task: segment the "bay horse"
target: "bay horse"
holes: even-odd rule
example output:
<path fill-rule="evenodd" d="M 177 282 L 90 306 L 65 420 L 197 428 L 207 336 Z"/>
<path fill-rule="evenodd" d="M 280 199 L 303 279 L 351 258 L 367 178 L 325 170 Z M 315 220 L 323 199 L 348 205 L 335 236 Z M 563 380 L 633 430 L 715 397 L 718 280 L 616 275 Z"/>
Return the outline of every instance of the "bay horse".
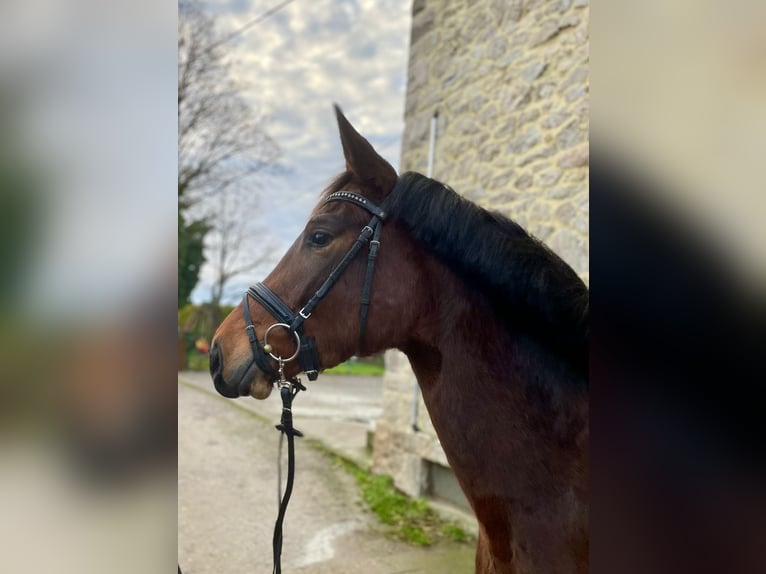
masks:
<path fill-rule="evenodd" d="M 588 434 L 588 288 L 565 262 L 509 219 L 474 205 L 443 184 L 414 172 L 398 175 L 335 107 L 346 168 L 323 193 L 304 230 L 268 277 L 249 292 L 218 328 L 211 346 L 211 371 L 217 391 L 228 397 L 249 395 L 262 400 L 270 395 L 276 365 L 262 352 L 264 345 L 274 358 L 295 355 L 301 339 L 310 341 L 321 371 L 355 356 L 364 356 L 395 348 L 407 354 L 434 427 L 449 462 L 479 522 L 475 572 L 482 574 L 585 573 L 588 569 Z M 284 363 L 285 378 L 308 370 L 305 363 Z M 276 321 L 293 325 L 265 333 Z M 364 257 L 357 245 L 369 244 L 371 257 Z"/>

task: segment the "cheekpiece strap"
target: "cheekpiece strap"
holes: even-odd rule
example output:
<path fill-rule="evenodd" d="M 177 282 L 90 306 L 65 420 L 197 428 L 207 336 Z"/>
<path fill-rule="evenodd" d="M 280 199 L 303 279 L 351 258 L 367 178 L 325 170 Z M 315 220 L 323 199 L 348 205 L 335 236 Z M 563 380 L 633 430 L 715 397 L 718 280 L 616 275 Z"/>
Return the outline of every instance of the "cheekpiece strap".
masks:
<path fill-rule="evenodd" d="M 384 211 L 365 197 L 359 194 L 353 192 L 341 190 L 330 195 L 325 199 L 325 203 L 336 201 L 344 201 L 352 203 L 364 209 L 374 216 L 384 220 L 386 215 Z"/>

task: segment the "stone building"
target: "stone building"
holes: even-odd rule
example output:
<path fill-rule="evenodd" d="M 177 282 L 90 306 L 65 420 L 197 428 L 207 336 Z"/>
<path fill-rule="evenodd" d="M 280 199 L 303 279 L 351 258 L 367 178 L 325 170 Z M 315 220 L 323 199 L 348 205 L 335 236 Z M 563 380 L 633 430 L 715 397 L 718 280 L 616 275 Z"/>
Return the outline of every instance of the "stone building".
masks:
<path fill-rule="evenodd" d="M 401 170 L 427 173 L 431 122 L 438 111 L 432 175 L 472 201 L 510 217 L 548 245 L 588 281 L 588 220 L 589 8 L 587 0 L 414 0 L 413 5 Z M 467 505 L 449 467 L 417 389 L 417 383 L 404 354 L 391 350 L 385 356 L 384 412 L 375 429 L 373 463 L 374 471 L 393 475 L 396 486 L 412 496 L 430 495 L 460 505 Z"/>

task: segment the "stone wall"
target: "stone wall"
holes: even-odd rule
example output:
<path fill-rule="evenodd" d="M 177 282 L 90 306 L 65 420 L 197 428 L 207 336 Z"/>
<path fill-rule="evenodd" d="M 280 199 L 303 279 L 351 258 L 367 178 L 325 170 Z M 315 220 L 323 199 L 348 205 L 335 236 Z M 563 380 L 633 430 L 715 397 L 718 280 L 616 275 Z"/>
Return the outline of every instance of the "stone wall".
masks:
<path fill-rule="evenodd" d="M 439 111 L 432 176 L 483 207 L 495 209 L 515 220 L 535 236 L 544 241 L 588 282 L 588 218 L 589 8 L 586 0 L 414 0 L 401 170 L 427 171 L 431 117 Z M 374 445 L 374 470 L 393 475 L 397 487 L 414 496 L 427 492 L 427 462 L 448 465 L 422 401 L 418 398 L 417 432 L 412 429 L 411 416 L 416 381 L 405 356 L 396 351 L 387 352 L 384 385 L 384 414 L 376 425 Z"/>

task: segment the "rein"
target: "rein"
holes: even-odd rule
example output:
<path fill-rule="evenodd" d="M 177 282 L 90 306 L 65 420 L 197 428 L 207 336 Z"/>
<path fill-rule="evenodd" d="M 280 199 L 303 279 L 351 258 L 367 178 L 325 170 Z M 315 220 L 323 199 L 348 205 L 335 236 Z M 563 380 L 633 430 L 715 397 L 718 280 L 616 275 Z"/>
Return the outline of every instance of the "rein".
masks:
<path fill-rule="evenodd" d="M 353 245 L 306 304 L 296 313 L 265 285 L 258 283 L 250 287 L 243 297 L 243 313 L 254 362 L 269 378 L 271 382 L 279 387 L 283 405 L 280 424 L 275 427 L 280 431 L 280 451 L 283 437 L 287 436 L 288 454 L 288 472 L 284 494 L 279 496 L 279 510 L 274 530 L 273 543 L 273 574 L 281 574 L 281 559 L 283 522 L 294 484 L 295 463 L 294 438 L 304 436 L 293 425 L 291 408 L 293 400 L 299 391 L 306 390 L 297 377 L 286 379 L 283 372 L 284 364 L 297 358 L 301 368 L 311 381 L 316 380 L 321 369 L 317 355 L 315 338 L 303 334 L 303 324 L 311 315 L 316 307 L 336 283 L 363 246 L 369 243 L 368 263 L 360 303 L 360 319 L 359 350 L 363 349 L 375 262 L 380 245 L 380 234 L 385 215 L 384 211 L 359 194 L 347 191 L 338 191 L 328 196 L 324 202 L 344 201 L 365 209 L 372 216 L 368 224 L 364 226 Z M 283 328 L 294 335 L 297 350 L 287 359 L 273 354 L 273 348 L 268 342 L 268 334 L 276 327 Z M 250 312 L 249 301 L 251 297 L 275 318 L 277 322 L 268 327 L 264 335 L 263 344 L 258 341 Z M 239 388 L 240 394 L 248 394 L 248 389 Z M 277 362 L 276 370 L 270 359 Z"/>

